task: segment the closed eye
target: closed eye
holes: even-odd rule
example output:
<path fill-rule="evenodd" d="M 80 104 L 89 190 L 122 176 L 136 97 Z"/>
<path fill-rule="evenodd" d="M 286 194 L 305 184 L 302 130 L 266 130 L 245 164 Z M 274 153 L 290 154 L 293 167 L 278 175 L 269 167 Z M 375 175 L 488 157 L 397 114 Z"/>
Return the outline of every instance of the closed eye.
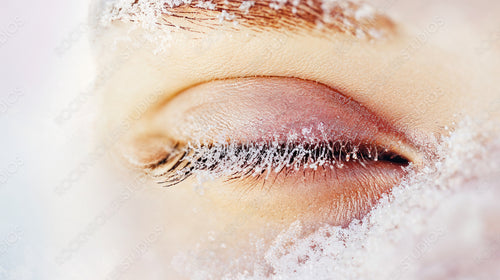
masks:
<path fill-rule="evenodd" d="M 435 127 L 433 117 L 412 113 L 422 96 L 432 85 L 442 81 L 439 76 L 427 77 L 425 85 L 406 78 L 412 76 L 422 80 L 422 68 L 414 61 L 409 61 L 396 73 L 385 67 L 391 61 L 400 62 L 400 49 L 405 47 L 406 38 L 386 16 L 350 1 L 332 1 L 332 7 L 323 7 L 323 1 L 299 1 L 302 6 L 296 7 L 289 1 L 282 7 L 271 7 L 272 1 L 260 1 L 250 8 L 250 15 L 239 9 L 240 1 L 212 1 L 213 7 L 206 7 L 207 2 L 172 2 L 165 7 L 149 6 L 150 1 L 118 1 L 118 6 L 112 6 L 110 20 L 116 35 L 145 34 L 146 43 L 130 61 L 131 66 L 120 70 L 111 78 L 113 86 L 107 88 L 110 102 L 120 102 L 121 106 L 109 112 L 111 122 L 119 122 L 123 115 L 130 114 L 144 96 L 150 95 L 153 87 L 162 89 L 161 98 L 134 125 L 124 152 L 129 160 L 154 176 L 160 185 L 180 189 L 202 183 L 217 192 L 218 205 L 232 210 L 242 208 L 251 201 L 258 202 L 256 217 L 280 221 L 302 217 L 307 221 L 346 225 L 353 219 L 362 217 L 379 199 L 399 183 L 410 167 L 420 165 L 423 157 L 416 139 L 419 132 L 410 125 L 415 123 Z M 238 25 L 225 18 L 220 21 L 218 15 L 227 15 L 228 11 L 234 14 Z M 127 28 L 136 26 L 137 21 L 149 28 L 134 31 Z M 154 38 L 168 37 L 168 44 Z"/>
<path fill-rule="evenodd" d="M 361 218 L 377 200 L 399 182 L 406 172 L 408 167 L 418 159 L 415 149 L 404 135 L 387 122 L 355 101 L 324 85 L 314 82 L 286 77 L 256 77 L 214 81 L 196 86 L 181 93 L 161 107 L 148 122 L 158 131 L 155 137 L 143 136 L 142 144 L 147 143 L 154 160 L 144 161 L 142 167 L 163 186 L 181 186 L 183 182 L 196 183 L 188 179 L 194 177 L 208 179 L 242 194 L 242 198 L 265 189 L 269 200 L 280 205 L 294 197 L 293 207 L 299 213 L 312 211 L 304 209 L 306 204 L 330 213 L 323 220 L 335 224 L 344 224 L 355 218 Z"/>

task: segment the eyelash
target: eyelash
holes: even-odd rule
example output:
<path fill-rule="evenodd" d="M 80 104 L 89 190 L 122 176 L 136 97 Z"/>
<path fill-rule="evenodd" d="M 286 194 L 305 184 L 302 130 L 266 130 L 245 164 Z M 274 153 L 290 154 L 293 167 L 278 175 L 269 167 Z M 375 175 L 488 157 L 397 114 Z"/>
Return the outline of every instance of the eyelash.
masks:
<path fill-rule="evenodd" d="M 354 144 L 350 142 L 336 141 L 325 141 L 314 143 L 302 143 L 290 142 L 284 143 L 264 141 L 257 143 L 198 144 L 200 145 L 187 144 L 183 145 L 179 143 L 174 146 L 171 153 L 157 163 L 151 166 L 148 171 L 153 176 L 159 178 L 158 183 L 168 187 L 173 186 L 196 174 L 201 174 L 219 178 L 224 176 L 228 180 L 264 177 L 264 182 L 272 172 L 279 174 L 285 171 L 308 169 L 316 171 L 320 166 L 325 169 L 343 168 L 349 163 L 358 163 L 364 168 L 368 162 L 385 161 L 390 162 L 404 166 L 408 165 L 409 161 L 386 148 L 373 144 Z"/>

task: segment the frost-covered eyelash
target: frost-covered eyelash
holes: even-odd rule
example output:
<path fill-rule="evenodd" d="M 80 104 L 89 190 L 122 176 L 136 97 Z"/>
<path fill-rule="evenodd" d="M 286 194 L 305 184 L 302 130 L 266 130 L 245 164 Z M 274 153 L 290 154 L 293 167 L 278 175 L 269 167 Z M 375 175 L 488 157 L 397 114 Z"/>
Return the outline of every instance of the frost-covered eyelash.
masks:
<path fill-rule="evenodd" d="M 165 186 L 173 186 L 198 173 L 204 173 L 216 178 L 225 177 L 229 179 L 264 176 L 265 180 L 273 172 L 277 174 L 285 170 L 292 170 L 309 169 L 316 170 L 320 167 L 326 169 L 342 168 L 349 162 L 355 162 L 363 166 L 368 162 L 387 161 L 403 165 L 408 164 L 408 160 L 387 149 L 374 144 L 354 144 L 350 142 L 336 141 L 324 141 L 316 143 L 300 143 L 290 142 L 284 143 L 263 141 L 259 143 L 236 143 L 185 145 L 176 145 L 171 153 L 162 160 L 149 168 L 149 172 L 155 177 L 159 178 L 159 183 Z"/>

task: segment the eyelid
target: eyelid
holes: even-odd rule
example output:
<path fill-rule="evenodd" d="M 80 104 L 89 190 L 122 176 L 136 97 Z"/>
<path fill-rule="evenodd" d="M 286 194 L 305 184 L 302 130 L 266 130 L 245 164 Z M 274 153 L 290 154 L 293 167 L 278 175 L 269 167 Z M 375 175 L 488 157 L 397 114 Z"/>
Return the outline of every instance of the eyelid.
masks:
<path fill-rule="evenodd" d="M 228 142 L 226 140 L 245 142 L 250 141 L 257 142 L 274 138 L 287 139 L 291 133 L 304 140 L 326 134 L 330 135 L 328 140 L 336 140 L 350 142 L 376 143 L 380 146 L 387 147 L 417 164 L 421 161 L 421 156 L 409 138 L 387 121 L 381 118 L 355 101 L 324 85 L 314 82 L 292 78 L 274 77 L 256 77 L 214 81 L 196 86 L 180 94 L 157 111 L 154 118 L 150 122 L 160 130 L 167 126 L 170 137 L 184 143 L 195 141 L 206 143 Z"/>
<path fill-rule="evenodd" d="M 147 152 L 141 155 L 140 167 L 157 178 L 161 186 L 170 186 L 184 181 L 194 175 L 202 182 L 214 183 L 218 190 L 225 194 L 225 187 L 241 192 L 246 192 L 244 201 L 259 197 L 262 190 L 254 186 L 265 186 L 270 195 L 257 199 L 267 205 L 259 215 L 274 217 L 268 214 L 276 211 L 277 204 L 295 214 L 305 213 L 312 219 L 339 225 L 348 223 L 352 218 L 360 218 L 385 193 L 389 191 L 407 172 L 406 166 L 413 166 L 416 158 L 413 154 L 415 147 L 405 140 L 405 136 L 389 123 L 354 100 L 323 84 L 294 78 L 274 77 L 252 77 L 246 78 L 213 81 L 195 86 L 179 94 L 143 120 L 153 133 L 151 138 L 147 133 L 142 134 L 142 141 L 149 142 Z M 376 148 L 376 155 L 372 157 L 364 147 Z M 289 151 L 299 147 L 302 155 L 296 156 Z M 237 200 L 228 199 L 223 204 L 234 204 Z M 364 153 L 354 152 L 356 148 L 364 149 Z M 352 160 L 355 153 L 360 160 Z M 336 143 L 340 144 L 335 148 L 329 148 Z M 321 216 L 318 211 L 329 213 Z M 162 143 L 162 138 L 169 139 Z"/>
<path fill-rule="evenodd" d="M 219 79 L 231 79 L 239 77 L 266 76 L 290 77 L 319 82 L 343 92 L 371 110 L 388 119 L 417 132 L 434 132 L 446 119 L 447 111 L 443 110 L 442 117 L 435 118 L 418 110 L 423 101 L 422 94 L 442 85 L 447 80 L 445 68 L 437 70 L 416 60 L 408 61 L 405 66 L 394 73 L 390 72 L 390 61 L 397 61 L 401 50 L 409 42 L 404 39 L 376 44 L 351 44 L 345 36 L 333 35 L 328 38 L 319 38 L 305 34 L 294 35 L 264 32 L 257 35 L 252 33 L 222 34 L 214 33 L 203 39 L 186 41 L 186 37 L 174 35 L 175 39 L 166 53 L 153 54 L 157 45 L 147 45 L 138 52 L 134 52 L 129 67 L 123 67 L 110 78 L 109 86 L 104 89 L 110 104 L 119 103 L 123 105 L 109 113 L 113 123 L 119 123 L 123 115 L 128 114 L 136 110 L 137 105 L 158 88 L 162 90 L 161 99 L 166 100 L 196 85 Z M 119 52 L 128 48 L 129 44 L 121 43 L 117 46 Z M 104 48 L 113 42 L 111 35 L 108 41 L 102 43 Z M 118 31 L 127 37 L 126 27 Z M 445 92 L 453 92 L 453 87 L 445 90 Z M 416 122 L 420 123 L 418 127 L 410 125 Z M 450 81 L 449 86 L 458 84 Z M 431 76 L 422 73 L 436 73 Z M 113 54 L 108 50 L 106 54 Z"/>

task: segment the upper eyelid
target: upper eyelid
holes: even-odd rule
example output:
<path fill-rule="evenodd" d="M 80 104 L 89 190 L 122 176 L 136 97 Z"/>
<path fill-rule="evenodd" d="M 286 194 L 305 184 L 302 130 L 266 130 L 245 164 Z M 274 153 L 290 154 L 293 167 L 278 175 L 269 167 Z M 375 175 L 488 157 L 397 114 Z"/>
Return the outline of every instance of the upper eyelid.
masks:
<path fill-rule="evenodd" d="M 421 146 L 409 136 L 404 128 L 395 126 L 388 120 L 380 116 L 377 111 L 373 111 L 355 101 L 353 97 L 344 95 L 339 91 L 320 83 L 307 80 L 278 77 L 255 77 L 243 79 L 217 80 L 194 87 L 187 92 L 182 92 L 175 97 L 167 100 L 151 115 L 151 119 L 145 119 L 147 123 L 152 124 L 153 129 L 162 130 L 167 123 L 170 131 L 165 133 L 174 140 L 183 143 L 194 141 L 200 141 L 205 144 L 211 141 L 219 142 L 222 138 L 226 140 L 246 141 L 251 139 L 260 142 L 262 131 L 274 135 L 289 136 L 295 134 L 305 127 L 293 128 L 289 131 L 264 125 L 260 130 L 251 136 L 246 135 L 249 129 L 239 129 L 236 123 L 233 128 L 231 123 L 232 117 L 227 117 L 224 127 L 231 129 L 226 131 L 217 129 L 212 133 L 223 133 L 221 134 L 213 134 L 206 132 L 199 133 L 189 125 L 190 121 L 184 122 L 183 116 L 189 116 L 189 119 L 196 119 L 200 116 L 216 115 L 217 109 L 213 113 L 205 114 L 207 108 L 202 106 L 209 104 L 213 101 L 212 97 L 222 98 L 230 103 L 235 100 L 240 100 L 250 92 L 254 104 L 261 104 L 259 100 L 270 101 L 264 97 L 269 95 L 269 91 L 265 90 L 263 95 L 257 95 L 252 91 L 258 88 L 264 89 L 270 87 L 283 89 L 295 86 L 314 94 L 317 98 L 309 98 L 305 94 L 301 103 L 295 99 L 302 91 L 293 90 L 294 94 L 286 94 L 292 99 L 274 99 L 280 100 L 279 104 L 286 104 L 291 100 L 296 104 L 303 104 L 309 100 L 322 100 L 328 104 L 338 106 L 350 114 L 357 114 L 358 118 L 370 123 L 369 128 L 364 127 L 363 131 L 372 130 L 373 134 L 356 133 L 352 134 L 346 130 L 342 130 L 343 136 L 335 140 L 370 142 L 383 146 L 408 158 L 418 166 L 422 161 Z M 273 116 L 272 110 L 267 114 L 265 108 L 272 108 L 279 111 L 286 111 L 285 107 L 274 106 L 270 107 L 262 107 L 257 107 L 261 116 Z M 317 136 L 321 138 L 324 132 L 317 124 L 311 126 L 305 121 L 300 125 L 305 125 L 314 130 Z M 323 112 L 331 112 L 316 109 L 313 114 L 318 117 Z M 225 95 L 224 89 L 230 90 L 233 100 Z M 237 105 L 224 107 L 229 110 L 235 109 L 240 112 Z M 322 121 L 329 122 L 326 116 L 330 114 L 322 115 Z M 168 122 L 178 117 L 182 119 L 173 123 Z M 211 117 L 204 118 L 205 122 L 210 123 Z M 299 105 L 294 110 L 301 110 Z M 285 123 L 287 118 L 282 118 Z M 186 124 L 188 128 L 181 126 Z M 374 138 L 375 133 L 379 136 Z M 222 106 L 220 102 L 215 102 Z"/>

